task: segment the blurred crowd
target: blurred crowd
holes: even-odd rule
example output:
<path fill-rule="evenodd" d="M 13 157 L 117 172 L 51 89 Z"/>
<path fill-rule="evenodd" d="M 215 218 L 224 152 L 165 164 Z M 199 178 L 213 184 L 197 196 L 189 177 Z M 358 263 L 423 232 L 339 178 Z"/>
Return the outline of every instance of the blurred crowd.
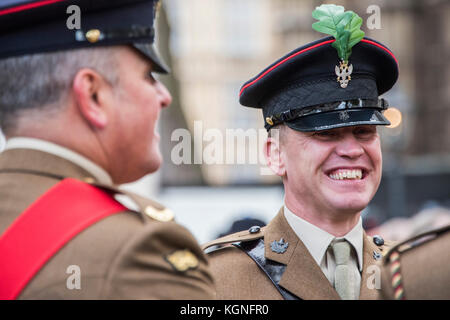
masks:
<path fill-rule="evenodd" d="M 414 236 L 431 230 L 450 225 L 450 209 L 439 206 L 430 206 L 432 207 L 427 207 L 410 217 L 395 217 L 390 219 L 378 226 L 366 230 L 367 235 L 380 235 L 385 238 L 394 241 L 401 241 Z"/>

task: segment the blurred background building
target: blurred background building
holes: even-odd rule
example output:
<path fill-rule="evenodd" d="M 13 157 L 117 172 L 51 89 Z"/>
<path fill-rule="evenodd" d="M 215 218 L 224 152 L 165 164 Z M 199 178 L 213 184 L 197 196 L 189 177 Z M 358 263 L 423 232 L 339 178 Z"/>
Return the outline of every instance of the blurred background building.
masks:
<path fill-rule="evenodd" d="M 160 78 L 172 92 L 173 102 L 171 107 L 163 111 L 160 125 L 162 150 L 165 160 L 161 171 L 125 187 L 142 194 L 150 195 L 175 211 L 178 221 L 188 227 L 201 242 L 208 241 L 229 229 L 234 221 L 245 218 L 259 219 L 266 223 L 276 214 L 283 202 L 283 190 L 280 179 L 272 175 L 261 174 L 264 167 L 261 146 L 265 139 L 261 111 L 240 106 L 238 102 L 238 93 L 242 84 L 278 58 L 306 43 L 325 36 L 313 31 L 311 12 L 322 3 L 335 3 L 359 14 L 364 20 L 362 27 L 366 35 L 384 43 L 395 53 L 400 65 L 400 77 L 396 85 L 385 97 L 398 112 L 389 116 L 395 126 L 381 129 L 383 156 L 383 178 L 377 194 L 363 215 L 365 227 L 388 236 L 401 238 L 412 232 L 438 224 L 449 223 L 450 189 L 450 63 L 450 0 L 398 0 L 394 1 L 360 0 L 323 1 L 304 0 L 164 0 L 158 21 L 158 47 L 173 72 Z M 416 219 L 423 210 L 439 210 L 439 220 Z M 211 148 L 212 144 L 222 141 L 221 150 Z M 204 161 L 205 152 L 213 156 L 213 161 Z M 191 160 L 179 163 L 173 159 L 182 157 Z M 175 152 L 181 143 L 186 146 L 182 152 Z M 245 139 L 245 148 L 240 148 L 239 139 Z M 397 235 L 388 231 L 393 229 L 398 230 Z M 415 221 L 420 227 L 411 225 Z"/>

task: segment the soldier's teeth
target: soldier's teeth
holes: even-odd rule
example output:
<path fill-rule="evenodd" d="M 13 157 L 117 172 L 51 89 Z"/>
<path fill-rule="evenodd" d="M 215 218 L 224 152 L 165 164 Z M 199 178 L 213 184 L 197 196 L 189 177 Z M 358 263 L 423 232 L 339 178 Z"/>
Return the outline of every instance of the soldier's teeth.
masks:
<path fill-rule="evenodd" d="M 354 179 L 362 179 L 362 170 L 360 169 L 357 169 L 353 170 L 338 170 L 334 172 L 336 173 L 331 173 L 330 172 L 329 177 L 335 180 Z"/>

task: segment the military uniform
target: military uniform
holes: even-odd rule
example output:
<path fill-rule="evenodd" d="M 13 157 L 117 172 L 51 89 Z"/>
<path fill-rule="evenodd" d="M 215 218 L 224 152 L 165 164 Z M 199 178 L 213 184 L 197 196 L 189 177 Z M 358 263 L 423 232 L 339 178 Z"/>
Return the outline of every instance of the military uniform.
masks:
<path fill-rule="evenodd" d="M 76 163 L 48 152 L 19 147 L 6 150 L 0 154 L 0 235 L 4 232 L 22 212 L 45 192 L 64 178 L 74 178 L 109 190 L 133 203 L 132 210 L 124 211 L 101 220 L 82 232 L 74 238 L 50 259 L 29 283 L 18 298 L 23 299 L 209 299 L 213 297 L 213 284 L 204 255 L 190 232 L 170 219 L 170 212 L 158 203 L 130 193 L 122 191 L 113 186 L 102 183 L 102 176 L 88 171 Z M 81 273 L 81 289 L 68 289 L 67 284 L 68 279 L 67 268 L 72 265 L 79 266 Z M 169 258 L 176 252 L 189 252 L 185 259 L 190 259 L 192 265 L 186 270 L 181 269 L 183 261 L 171 262 Z M 90 162 L 85 158 L 85 164 Z"/>
<path fill-rule="evenodd" d="M 204 245 L 203 250 L 216 245 L 227 245 L 208 253 L 212 272 L 215 277 L 217 290 L 217 298 L 237 300 L 260 299 L 276 300 L 285 299 L 341 299 L 324 274 L 306 247 L 289 225 L 286 219 L 282 208 L 277 215 L 267 226 L 262 228 L 256 227 L 212 241 Z M 373 238 L 364 234 L 363 241 L 363 263 L 361 277 L 361 288 L 358 299 L 376 299 L 380 297 L 379 290 L 366 285 L 372 274 L 367 269 L 372 265 L 378 265 L 380 256 L 384 254 L 392 244 L 386 241 L 380 241 L 379 237 Z M 255 260 L 248 255 L 258 245 L 263 246 L 261 251 L 262 256 Z M 285 249 L 278 250 L 272 245 L 279 243 L 282 238 Z M 260 266 L 270 266 L 265 270 Z M 266 271 L 270 274 L 270 278 L 266 275 Z"/>
<path fill-rule="evenodd" d="M 382 296 L 386 299 L 408 300 L 423 299 L 450 299 L 450 225 L 439 229 L 424 233 L 402 242 L 391 248 L 383 260 L 382 279 Z"/>
<path fill-rule="evenodd" d="M 74 151 L 45 141 L 27 138 L 15 138 L 8 140 L 6 150 L 0 154 L 0 299 L 209 299 L 213 297 L 213 280 L 208 270 L 206 258 L 191 233 L 173 221 L 173 214 L 158 203 L 118 189 L 112 183 L 110 176 L 95 163 Z M 0 59 L 33 54 L 102 46 L 127 45 L 152 63 L 152 72 L 168 73 L 168 69 L 159 57 L 153 45 L 155 34 L 153 26 L 158 0 L 79 1 L 34 1 L 10 1 L 0 5 Z M 79 197 L 68 203 L 48 204 L 49 195 L 69 184 L 83 188 L 95 199 L 94 204 L 105 203 L 120 211 L 95 214 L 97 221 L 82 220 L 83 226 L 68 226 L 62 237 L 58 232 L 69 212 L 80 203 L 87 203 L 86 198 Z M 82 20 L 78 27 L 69 27 L 70 9 L 78 10 L 78 18 Z M 34 243 L 42 244 L 42 253 L 26 263 L 21 260 L 35 254 Z M 38 230 L 35 224 L 27 224 L 27 219 L 41 217 L 45 217 Z M 82 216 L 89 219 L 91 211 L 84 210 L 73 214 L 75 220 Z M 55 253 L 44 245 L 53 246 L 55 242 L 44 239 L 56 239 L 60 245 Z M 28 271 L 28 266 L 35 263 L 37 267 Z M 31 245 L 23 245 L 22 239 Z M 49 218 L 46 212 L 53 213 Z"/>

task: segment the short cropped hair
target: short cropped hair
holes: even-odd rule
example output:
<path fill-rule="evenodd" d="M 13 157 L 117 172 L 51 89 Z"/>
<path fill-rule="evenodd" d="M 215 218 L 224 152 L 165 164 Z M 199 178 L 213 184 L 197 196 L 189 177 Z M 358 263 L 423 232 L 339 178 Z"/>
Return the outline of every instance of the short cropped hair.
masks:
<path fill-rule="evenodd" d="M 118 76 L 116 55 L 117 47 L 101 47 L 63 51 L 48 53 L 42 53 L 9 58 L 0 60 L 0 127 L 7 136 L 15 127 L 18 118 L 22 112 L 33 109 L 44 112 L 54 111 L 61 107 L 59 103 L 70 91 L 76 73 L 83 68 L 90 68 L 96 70 L 110 83 L 114 85 L 118 82 Z"/>

